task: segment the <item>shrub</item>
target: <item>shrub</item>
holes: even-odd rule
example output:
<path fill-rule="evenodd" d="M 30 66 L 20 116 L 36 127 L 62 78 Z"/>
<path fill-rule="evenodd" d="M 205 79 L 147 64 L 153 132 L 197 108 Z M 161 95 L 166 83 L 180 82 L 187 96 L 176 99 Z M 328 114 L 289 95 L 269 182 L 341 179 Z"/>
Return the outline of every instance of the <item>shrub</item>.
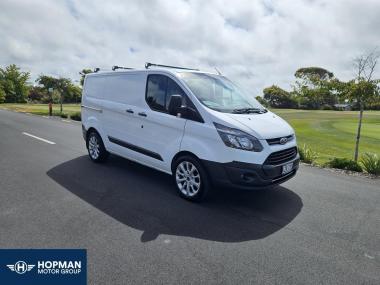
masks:
<path fill-rule="evenodd" d="M 257 96 L 255 97 L 258 102 L 265 107 L 269 107 L 269 105 L 267 101 L 262 97 L 261 96 Z"/>
<path fill-rule="evenodd" d="M 380 175 L 380 157 L 377 156 L 379 155 L 372 153 L 366 153 L 362 156 L 361 161 L 361 162 L 365 171 L 371 174 Z"/>
<path fill-rule="evenodd" d="M 318 156 L 317 152 L 313 151 L 310 147 L 305 144 L 301 147 L 299 148 L 300 160 L 306 163 L 311 164 L 318 158 Z"/>
<path fill-rule="evenodd" d="M 79 112 L 77 112 L 70 115 L 70 117 L 71 119 L 77 121 L 81 121 L 81 113 Z"/>
<path fill-rule="evenodd" d="M 346 170 L 356 171 L 357 172 L 361 172 L 363 171 L 362 168 L 359 163 L 353 160 L 345 158 L 334 158 L 328 162 L 327 165 L 328 166 L 334 168 Z"/>
<path fill-rule="evenodd" d="M 324 110 L 333 110 L 334 108 L 330 105 L 326 104 L 322 106 L 321 109 Z"/>
<path fill-rule="evenodd" d="M 68 114 L 64 113 L 62 113 L 60 114 L 61 118 L 68 118 Z"/>
<path fill-rule="evenodd" d="M 5 99 L 6 95 L 4 91 L 1 87 L 0 85 L 0 103 L 4 103 L 5 101 Z"/>

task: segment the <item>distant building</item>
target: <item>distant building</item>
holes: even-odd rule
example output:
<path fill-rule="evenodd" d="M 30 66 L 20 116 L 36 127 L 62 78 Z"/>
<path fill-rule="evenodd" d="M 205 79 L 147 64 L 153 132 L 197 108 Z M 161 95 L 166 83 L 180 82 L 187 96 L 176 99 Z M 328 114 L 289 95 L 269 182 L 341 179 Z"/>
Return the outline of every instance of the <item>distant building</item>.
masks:
<path fill-rule="evenodd" d="M 352 105 L 347 103 L 342 103 L 344 104 L 334 104 L 334 108 L 338 110 L 347 111 L 348 111 L 352 109 Z"/>

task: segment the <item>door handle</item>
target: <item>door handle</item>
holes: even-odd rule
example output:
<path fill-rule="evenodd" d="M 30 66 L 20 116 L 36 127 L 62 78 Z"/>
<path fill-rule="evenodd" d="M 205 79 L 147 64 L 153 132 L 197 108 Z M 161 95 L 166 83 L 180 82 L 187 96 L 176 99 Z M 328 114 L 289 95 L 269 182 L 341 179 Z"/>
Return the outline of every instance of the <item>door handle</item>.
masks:
<path fill-rule="evenodd" d="M 133 114 L 135 112 L 131 109 L 127 109 L 126 112 L 129 113 Z"/>
<path fill-rule="evenodd" d="M 147 114 L 144 112 L 139 112 L 138 115 L 140 116 L 147 117 Z"/>

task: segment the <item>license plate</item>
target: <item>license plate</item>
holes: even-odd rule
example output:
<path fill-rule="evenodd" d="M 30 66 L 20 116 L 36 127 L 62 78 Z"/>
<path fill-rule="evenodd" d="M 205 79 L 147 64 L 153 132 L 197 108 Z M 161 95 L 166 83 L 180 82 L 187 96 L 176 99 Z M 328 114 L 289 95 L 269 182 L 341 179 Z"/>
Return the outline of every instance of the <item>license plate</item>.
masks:
<path fill-rule="evenodd" d="M 282 174 L 286 174 L 292 171 L 293 167 L 293 163 L 289 163 L 287 164 L 282 166 Z"/>

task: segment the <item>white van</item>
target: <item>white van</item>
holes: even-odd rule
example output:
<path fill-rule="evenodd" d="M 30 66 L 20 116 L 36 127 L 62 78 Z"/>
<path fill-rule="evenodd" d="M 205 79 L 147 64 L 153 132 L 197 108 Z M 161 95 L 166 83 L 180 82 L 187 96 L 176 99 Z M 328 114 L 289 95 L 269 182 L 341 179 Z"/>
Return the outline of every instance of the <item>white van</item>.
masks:
<path fill-rule="evenodd" d="M 203 198 L 211 188 L 216 189 L 219 185 L 249 189 L 258 189 L 282 183 L 295 175 L 299 165 L 299 158 L 294 130 L 282 119 L 259 104 L 252 94 L 247 94 L 235 84 L 222 75 L 181 68 L 172 68 L 165 66 L 150 68 L 153 64 L 148 63 L 145 70 L 120 70 L 109 72 L 98 72 L 86 75 L 82 100 L 82 129 L 90 158 L 95 162 L 103 162 L 110 153 L 115 154 L 172 175 L 179 194 L 184 198 L 195 201 Z"/>

